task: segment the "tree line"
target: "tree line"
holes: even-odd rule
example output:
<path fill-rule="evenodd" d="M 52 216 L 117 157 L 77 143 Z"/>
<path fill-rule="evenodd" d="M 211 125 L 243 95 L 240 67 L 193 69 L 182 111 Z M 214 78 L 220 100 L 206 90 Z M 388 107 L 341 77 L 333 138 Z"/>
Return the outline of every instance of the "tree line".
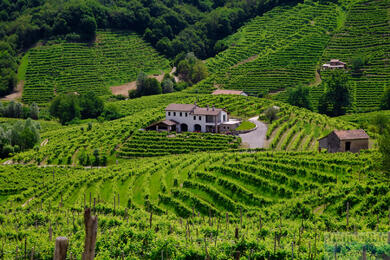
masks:
<path fill-rule="evenodd" d="M 0 157 L 3 158 L 7 157 L 12 154 L 32 148 L 39 142 L 40 138 L 40 124 L 34 121 L 29 118 L 25 122 L 17 121 L 13 124 L 4 124 L 0 126 Z"/>
<path fill-rule="evenodd" d="M 96 118 L 100 121 L 105 120 L 113 120 L 122 117 L 119 111 L 118 107 L 111 104 L 104 105 L 103 100 L 97 96 L 95 92 L 90 91 L 90 92 L 83 94 L 77 94 L 73 93 L 57 95 L 50 104 L 49 109 L 50 115 L 59 119 L 62 125 L 63 124 L 75 123 L 81 119 Z"/>

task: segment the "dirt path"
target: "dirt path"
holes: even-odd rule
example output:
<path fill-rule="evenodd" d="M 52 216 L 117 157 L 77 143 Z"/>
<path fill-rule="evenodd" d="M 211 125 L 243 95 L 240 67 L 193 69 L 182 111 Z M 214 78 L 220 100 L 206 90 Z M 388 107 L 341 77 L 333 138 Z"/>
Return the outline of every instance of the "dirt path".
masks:
<path fill-rule="evenodd" d="M 40 145 L 41 147 L 45 146 L 48 142 L 48 139 L 45 139 Z"/>
<path fill-rule="evenodd" d="M 132 81 L 124 84 L 122 85 L 109 87 L 113 95 L 122 95 L 126 97 L 128 97 L 128 92 L 131 90 L 135 90 L 136 88 L 136 81 Z M 162 71 L 161 70 L 161 74 L 155 75 L 150 75 L 147 77 L 156 79 L 160 82 L 162 82 L 165 73 Z M 169 74 L 174 77 L 176 82 L 179 82 L 180 80 L 177 76 L 173 76 L 176 71 L 176 67 L 173 67 L 170 73 Z"/>
<path fill-rule="evenodd" d="M 258 58 L 258 55 L 253 55 L 255 56 L 252 56 L 242 61 L 241 61 L 231 67 L 233 68 L 237 67 L 241 65 L 252 61 Z"/>
<path fill-rule="evenodd" d="M 23 207 L 27 206 L 34 198 L 35 197 L 33 197 L 29 199 L 21 206 Z"/>
<path fill-rule="evenodd" d="M 321 84 L 322 80 L 320 75 L 317 69 L 315 71 L 315 82 L 312 83 L 308 86 L 317 86 Z"/>
<path fill-rule="evenodd" d="M 1 100 L 9 101 L 19 99 L 23 96 L 22 95 L 24 85 L 24 81 L 22 80 L 18 82 L 16 89 L 14 89 L 14 92 L 0 99 Z"/>
<path fill-rule="evenodd" d="M 243 144 L 247 144 L 250 148 L 263 148 L 266 140 L 267 125 L 262 122 L 258 121 L 258 117 L 253 117 L 248 120 L 254 123 L 255 123 L 257 127 L 256 130 L 252 131 L 248 133 L 238 135 L 241 137 L 242 141 Z"/>

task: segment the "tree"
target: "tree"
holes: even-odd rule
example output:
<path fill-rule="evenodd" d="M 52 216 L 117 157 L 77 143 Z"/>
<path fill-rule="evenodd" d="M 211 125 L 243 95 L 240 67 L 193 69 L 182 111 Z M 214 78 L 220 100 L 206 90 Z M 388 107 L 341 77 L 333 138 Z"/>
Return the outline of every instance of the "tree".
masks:
<path fill-rule="evenodd" d="M 76 95 L 74 94 L 62 94 L 58 96 L 54 98 L 54 99 L 51 103 L 49 109 L 50 114 L 55 117 L 59 118 L 61 123 L 64 124 L 76 118 L 80 118 L 81 114 L 80 113 L 81 109 Z"/>
<path fill-rule="evenodd" d="M 33 119 L 37 120 L 39 117 L 39 108 L 36 103 L 32 103 L 30 107 L 29 116 Z"/>
<path fill-rule="evenodd" d="M 93 153 L 94 159 L 93 164 L 94 166 L 98 166 L 99 164 L 99 150 L 95 149 Z"/>
<path fill-rule="evenodd" d="M 266 117 L 269 121 L 271 124 L 276 118 L 277 120 L 277 115 L 278 109 L 273 106 L 270 107 L 264 112 Z"/>
<path fill-rule="evenodd" d="M 312 109 L 312 105 L 310 99 L 310 93 L 309 88 L 305 87 L 304 87 L 300 85 L 298 88 L 291 90 L 291 88 L 288 92 L 288 103 L 292 105 L 304 108 L 311 110 Z"/>
<path fill-rule="evenodd" d="M 103 100 L 97 96 L 94 92 L 90 91 L 90 92 L 80 95 L 79 100 L 81 111 L 80 111 L 82 119 L 89 118 L 97 118 L 103 112 L 104 106 Z"/>
<path fill-rule="evenodd" d="M 345 114 L 347 109 L 351 104 L 351 99 L 349 82 L 347 74 L 342 70 L 334 70 L 330 72 L 329 77 L 325 79 L 325 83 L 326 91 L 320 99 L 319 105 L 318 107 L 319 111 L 331 116 L 339 116 Z"/>
<path fill-rule="evenodd" d="M 162 93 L 170 93 L 174 91 L 174 85 L 171 79 L 167 78 L 165 79 L 164 79 L 161 85 L 162 87 Z"/>
<path fill-rule="evenodd" d="M 119 107 L 113 104 L 107 104 L 106 106 L 105 104 L 104 110 L 102 114 L 105 120 L 112 120 L 117 119 L 122 117 L 122 115 L 119 111 Z"/>
<path fill-rule="evenodd" d="M 390 87 L 387 87 L 385 90 L 381 99 L 380 106 L 381 109 L 385 110 L 389 110 L 390 108 Z"/>
<path fill-rule="evenodd" d="M 157 79 L 153 78 L 147 78 L 145 82 L 145 90 L 144 95 L 150 95 L 161 94 L 162 92 L 161 86 Z"/>
<path fill-rule="evenodd" d="M 204 79 L 208 76 L 208 73 L 206 65 L 202 62 L 201 61 L 197 61 L 192 68 L 191 75 L 191 81 L 194 83 L 196 83 Z"/>

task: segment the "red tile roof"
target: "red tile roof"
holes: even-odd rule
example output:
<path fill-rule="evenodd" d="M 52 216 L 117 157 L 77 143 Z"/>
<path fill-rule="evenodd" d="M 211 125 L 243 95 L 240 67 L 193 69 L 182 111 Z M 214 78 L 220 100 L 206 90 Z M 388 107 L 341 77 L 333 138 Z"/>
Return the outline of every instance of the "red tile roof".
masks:
<path fill-rule="evenodd" d="M 218 115 L 223 109 L 216 108 L 212 109 L 214 108 L 202 108 L 198 107 L 194 110 L 193 114 L 196 115 Z"/>
<path fill-rule="evenodd" d="M 354 130 L 334 130 L 334 132 L 339 139 L 342 140 L 346 140 L 363 139 L 369 139 L 369 137 L 366 132 L 362 129 L 356 129 Z"/>
<path fill-rule="evenodd" d="M 196 105 L 192 104 L 171 104 L 167 106 L 165 110 L 168 111 L 173 111 L 186 112 L 190 112 L 196 108 Z"/>
<path fill-rule="evenodd" d="M 213 92 L 211 93 L 214 95 L 223 94 L 227 94 L 240 95 L 245 92 L 238 90 L 230 90 L 218 89 Z"/>

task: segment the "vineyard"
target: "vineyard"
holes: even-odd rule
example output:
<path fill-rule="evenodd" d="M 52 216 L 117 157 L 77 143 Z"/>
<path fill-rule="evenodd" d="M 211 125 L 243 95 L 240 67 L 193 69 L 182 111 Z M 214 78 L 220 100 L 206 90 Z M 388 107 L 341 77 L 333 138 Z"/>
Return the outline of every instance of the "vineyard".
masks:
<path fill-rule="evenodd" d="M 0 187 L 2 203 L 0 217 L 3 226 L 0 232 L 1 241 L 5 241 L 0 252 L 6 259 L 26 255 L 41 259 L 52 258 L 55 236 L 66 236 L 70 242 L 69 251 L 75 259 L 80 258 L 83 240 L 82 208 L 89 206 L 98 216 L 98 230 L 96 250 L 97 259 L 122 257 L 159 259 L 163 258 L 203 258 L 208 255 L 213 259 L 228 259 L 239 253 L 242 257 L 261 258 L 267 257 L 280 258 L 290 257 L 293 245 L 295 258 L 321 258 L 326 255 L 333 255 L 334 248 L 327 248 L 324 244 L 325 232 L 344 231 L 372 231 L 387 232 L 390 223 L 388 217 L 389 212 L 390 194 L 381 176 L 374 169 L 375 153 L 347 154 L 334 154 L 270 152 L 252 153 L 198 153 L 194 155 L 170 156 L 133 160 L 103 169 L 87 170 L 80 168 L 59 168 L 55 167 L 39 168 L 35 166 L 0 166 Z M 389 247 L 369 249 L 388 252 Z"/>
<path fill-rule="evenodd" d="M 220 134 L 200 133 L 186 133 L 180 134 L 163 132 L 149 131 L 140 131 L 133 134 L 122 146 L 119 153 L 119 156 L 127 158 L 135 157 L 139 157 L 162 156 L 172 154 L 179 154 L 192 152 L 225 150 L 237 148 L 240 143 L 239 139 L 233 136 L 229 136 Z"/>
<path fill-rule="evenodd" d="M 336 21 L 340 11 L 336 5 L 331 4 L 323 5 L 309 2 L 292 7 L 278 7 L 260 17 L 255 18 L 240 29 L 237 33 L 230 36 L 225 40 L 229 48 L 207 61 L 207 65 L 212 74 L 202 85 L 204 86 L 215 85 L 230 89 L 239 89 L 251 94 L 267 93 L 269 91 L 275 91 L 300 84 L 308 84 L 314 81 L 314 73 L 318 62 L 330 38 L 330 34 L 337 26 Z"/>
<path fill-rule="evenodd" d="M 390 5 L 389 1 L 384 0 L 380 1 L 363 0 L 353 4 L 347 14 L 344 28 L 333 36 L 328 45 L 321 59 L 321 63 L 324 63 L 332 58 L 340 59 L 350 65 L 354 58 L 361 57 L 367 59 L 367 64 L 362 66 L 361 71 L 357 73 L 352 73 L 351 79 L 354 90 L 354 99 L 356 112 L 370 111 L 378 107 L 381 96 L 386 86 L 390 86 L 390 65 L 389 61 L 390 55 L 390 20 L 388 12 Z M 313 91 L 314 98 L 318 92 Z"/>
<path fill-rule="evenodd" d="M 210 95 L 201 95 L 178 93 L 149 96 L 131 100 L 113 102 L 126 117 L 116 120 L 93 124 L 92 129 L 88 130 L 87 123 L 75 126 L 68 126 L 42 133 L 41 140 L 48 140 L 45 146 L 18 154 L 13 157 L 14 162 L 32 162 L 44 165 L 61 164 L 73 165 L 78 164 L 77 156 L 85 150 L 91 157 L 94 150 L 98 149 L 100 153 L 106 155 L 112 162 L 117 154 L 121 156 L 127 157 L 126 152 L 135 153 L 139 156 L 146 156 L 152 152 L 161 155 L 162 151 L 157 142 L 148 137 L 153 144 L 147 148 L 145 143 L 141 143 L 136 140 L 142 136 L 135 135 L 142 128 L 164 118 L 164 108 L 171 103 L 186 103 L 190 104 L 196 101 L 199 106 L 214 105 L 218 107 L 225 107 L 231 116 L 245 119 L 262 114 L 269 106 L 276 105 L 280 107 L 277 120 L 268 126 L 267 143 L 269 148 L 279 150 L 316 150 L 318 144 L 317 139 L 336 129 L 355 129 L 355 125 L 339 119 L 334 119 L 305 110 L 274 101 L 252 97 L 225 95 L 214 96 Z M 176 142 L 180 143 L 180 139 L 163 137 L 159 142 Z M 236 148 L 238 143 L 234 142 L 230 148 Z M 200 146 L 195 149 L 188 149 L 194 151 L 201 151 Z M 172 152 L 177 149 L 185 150 L 185 148 L 172 148 Z"/>
<path fill-rule="evenodd" d="M 33 102 L 40 103 L 44 103 L 50 101 L 56 94 L 72 92 L 84 93 L 88 91 L 93 91 L 99 94 L 108 94 L 108 86 L 118 85 L 135 80 L 138 73 L 141 71 L 148 73 L 161 73 L 161 71 L 169 70 L 168 60 L 159 55 L 154 49 L 147 44 L 138 36 L 135 33 L 123 32 L 98 31 L 96 42 L 92 44 L 76 43 L 64 43 L 42 46 L 31 49 L 28 53 L 28 64 L 25 77 L 25 84 L 23 94 L 23 101 L 29 103 Z"/>

